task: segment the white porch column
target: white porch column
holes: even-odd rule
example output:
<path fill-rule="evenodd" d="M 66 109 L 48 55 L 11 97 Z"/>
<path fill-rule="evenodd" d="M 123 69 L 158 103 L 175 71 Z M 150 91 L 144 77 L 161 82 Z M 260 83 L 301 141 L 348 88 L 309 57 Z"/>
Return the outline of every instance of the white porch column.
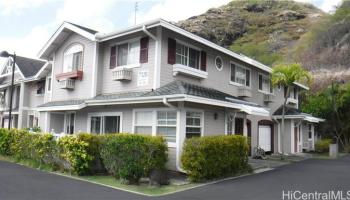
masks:
<path fill-rule="evenodd" d="M 40 124 L 40 126 L 43 130 L 46 134 L 47 133 L 51 132 L 50 127 L 51 127 L 50 124 L 50 120 L 51 122 L 50 117 L 51 117 L 50 112 L 41 112 L 40 115 L 40 122 L 45 124 Z"/>
<path fill-rule="evenodd" d="M 186 111 L 184 107 L 184 103 L 182 102 L 180 102 L 178 106 L 177 115 L 177 120 L 176 139 L 176 168 L 181 171 L 182 171 L 180 158 L 181 158 L 183 144 L 186 138 Z"/>
<path fill-rule="evenodd" d="M 312 134 L 311 133 L 312 137 L 312 143 L 311 150 L 315 150 L 315 137 L 314 133 L 315 135 L 314 130 L 314 124 L 311 124 L 311 128 Z"/>
<path fill-rule="evenodd" d="M 245 114 L 244 114 L 243 121 L 243 135 L 247 137 L 248 135 L 247 119 L 247 115 Z"/>
<path fill-rule="evenodd" d="M 15 94 L 15 97 L 16 101 L 20 101 L 18 103 L 18 123 L 17 128 L 20 129 L 24 128 L 26 126 L 22 124 L 27 120 L 23 120 L 23 119 L 25 116 L 23 112 L 24 100 L 25 83 L 23 81 L 20 85 L 20 91 L 19 96 L 18 98 Z M 18 90 L 18 87 L 17 88 Z M 16 93 L 17 95 L 17 92 Z"/>

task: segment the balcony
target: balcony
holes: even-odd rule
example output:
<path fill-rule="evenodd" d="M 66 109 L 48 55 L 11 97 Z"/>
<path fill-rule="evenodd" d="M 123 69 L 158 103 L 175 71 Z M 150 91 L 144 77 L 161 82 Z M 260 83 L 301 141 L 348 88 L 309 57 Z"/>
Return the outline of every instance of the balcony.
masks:
<path fill-rule="evenodd" d="M 75 86 L 75 80 L 73 79 L 66 79 L 64 80 L 60 80 L 59 83 L 59 88 L 62 89 L 74 90 Z"/>
<path fill-rule="evenodd" d="M 240 86 L 237 91 L 238 91 L 238 92 L 237 96 L 240 97 L 250 97 L 252 96 L 251 89 L 246 87 L 247 86 Z"/>
<path fill-rule="evenodd" d="M 274 101 L 274 95 L 272 94 L 263 94 L 263 99 L 265 103 L 269 103 Z"/>
<path fill-rule="evenodd" d="M 174 64 L 173 67 L 173 75 L 175 76 L 179 74 L 181 74 L 189 76 L 200 79 L 206 79 L 208 76 L 208 72 L 186 66 L 179 64 Z"/>
<path fill-rule="evenodd" d="M 296 105 L 298 104 L 298 100 L 293 98 L 288 98 L 287 100 L 287 104 L 291 104 Z"/>
<path fill-rule="evenodd" d="M 117 81 L 131 81 L 132 79 L 132 69 L 129 68 L 117 67 L 116 68 L 112 70 L 112 80 Z"/>
<path fill-rule="evenodd" d="M 60 81 L 63 80 L 69 79 L 73 79 L 82 80 L 83 76 L 83 71 L 77 70 L 76 71 L 68 72 L 61 73 L 56 75 L 56 79 Z"/>

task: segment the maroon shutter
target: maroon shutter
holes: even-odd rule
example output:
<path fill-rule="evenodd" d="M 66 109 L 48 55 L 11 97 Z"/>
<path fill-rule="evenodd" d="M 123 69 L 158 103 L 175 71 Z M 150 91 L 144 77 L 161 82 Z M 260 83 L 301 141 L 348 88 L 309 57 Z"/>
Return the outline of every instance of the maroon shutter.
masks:
<path fill-rule="evenodd" d="M 206 64 L 207 61 L 206 51 L 205 53 L 205 51 L 201 51 L 201 59 L 200 68 L 202 71 L 206 71 L 207 62 Z"/>
<path fill-rule="evenodd" d="M 143 37 L 142 39 L 141 37 L 140 44 L 140 63 L 147 63 L 148 61 L 148 53 L 149 41 L 149 37 Z"/>
<path fill-rule="evenodd" d="M 116 67 L 116 46 L 112 46 L 110 50 L 110 69 L 112 69 Z"/>
<path fill-rule="evenodd" d="M 173 38 L 168 38 L 168 64 L 175 64 L 176 58 L 176 40 L 172 39 Z"/>

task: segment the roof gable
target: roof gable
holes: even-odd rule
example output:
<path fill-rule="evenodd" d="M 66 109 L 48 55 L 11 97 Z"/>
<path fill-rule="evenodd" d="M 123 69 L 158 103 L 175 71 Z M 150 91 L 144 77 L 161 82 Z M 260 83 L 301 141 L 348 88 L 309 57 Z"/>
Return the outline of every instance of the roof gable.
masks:
<path fill-rule="evenodd" d="M 56 50 L 65 39 L 69 37 L 72 32 L 76 33 L 92 41 L 95 41 L 95 35 L 97 31 L 78 25 L 68 22 L 63 22 L 62 24 L 56 31 L 43 47 L 38 54 L 38 58 L 45 59 L 49 60 L 52 53 L 52 52 Z"/>

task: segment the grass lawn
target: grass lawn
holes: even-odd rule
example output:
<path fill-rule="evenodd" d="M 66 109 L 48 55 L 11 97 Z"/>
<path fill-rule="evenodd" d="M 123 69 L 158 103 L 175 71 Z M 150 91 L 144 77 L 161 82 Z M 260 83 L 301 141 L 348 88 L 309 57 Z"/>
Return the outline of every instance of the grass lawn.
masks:
<path fill-rule="evenodd" d="M 69 178 L 80 179 L 78 180 L 87 181 L 93 183 L 110 187 L 140 194 L 151 196 L 159 196 L 181 191 L 202 185 L 198 183 L 191 183 L 177 184 L 172 181 L 171 180 L 169 185 L 162 186 L 160 187 L 147 185 L 149 184 L 145 182 L 142 182 L 138 185 L 130 185 L 122 184 L 120 180 L 115 179 L 114 177 L 105 175 L 87 176 L 76 176 L 61 172 L 53 171 L 51 166 L 45 165 L 38 165 L 40 164 L 31 160 L 17 160 L 11 157 L 5 156 L 0 155 L 0 160 L 11 162 L 23 165 L 32 168 L 48 172 L 52 172 L 57 175 L 62 175 Z"/>

